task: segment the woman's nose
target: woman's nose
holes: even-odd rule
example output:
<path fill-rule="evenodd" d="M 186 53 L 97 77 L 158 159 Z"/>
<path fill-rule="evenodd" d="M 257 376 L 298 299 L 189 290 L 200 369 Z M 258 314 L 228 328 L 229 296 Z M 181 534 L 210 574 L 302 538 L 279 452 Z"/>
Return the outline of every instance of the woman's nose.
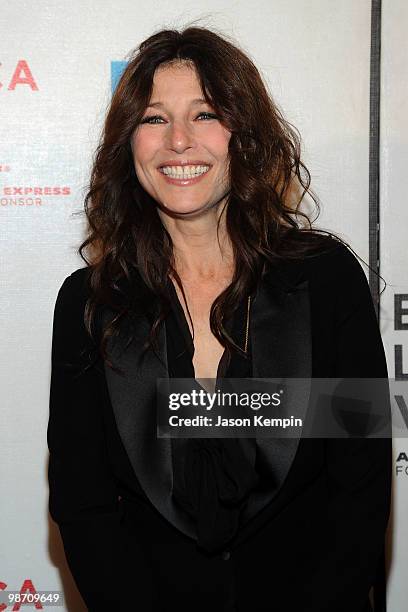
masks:
<path fill-rule="evenodd" d="M 169 125 L 167 134 L 168 144 L 169 148 L 177 152 L 182 152 L 186 149 L 192 147 L 194 140 L 193 135 L 190 127 L 186 123 L 179 121 L 181 122 L 174 122 Z"/>

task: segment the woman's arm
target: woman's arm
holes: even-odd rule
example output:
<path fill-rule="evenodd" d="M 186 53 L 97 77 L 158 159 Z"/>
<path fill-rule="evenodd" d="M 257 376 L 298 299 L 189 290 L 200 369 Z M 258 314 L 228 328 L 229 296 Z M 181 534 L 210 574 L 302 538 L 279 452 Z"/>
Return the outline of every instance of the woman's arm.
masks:
<path fill-rule="evenodd" d="M 315 612 L 362 612 L 365 608 L 370 588 L 373 584 L 384 544 L 386 529 L 390 511 L 392 438 L 327 439 L 326 446 L 327 471 L 330 495 L 329 510 L 329 524 L 333 538 L 330 542 L 328 556 L 322 560 L 321 568 L 310 585 L 311 602 L 306 609 Z M 369 287 L 363 270 L 355 257 L 345 247 L 341 252 L 338 263 L 332 271 L 335 279 L 337 299 L 336 334 L 336 355 L 335 378 L 387 378 L 388 374 L 383 346 Z M 389 404 L 387 393 L 383 417 L 389 417 Z"/>
<path fill-rule="evenodd" d="M 102 412 L 105 380 L 102 373 L 92 368 L 81 374 L 81 370 L 86 361 L 81 352 L 92 349 L 92 345 L 86 332 L 83 320 L 86 297 L 85 282 L 85 268 L 76 272 L 65 280 L 58 294 L 54 310 L 49 420 L 47 434 L 49 453 L 49 508 L 51 516 L 58 525 L 62 537 L 67 561 L 79 590 L 89 610 L 120 610 L 119 594 L 125 585 L 123 564 L 126 560 L 122 540 L 117 488 L 109 467 L 105 443 Z"/>

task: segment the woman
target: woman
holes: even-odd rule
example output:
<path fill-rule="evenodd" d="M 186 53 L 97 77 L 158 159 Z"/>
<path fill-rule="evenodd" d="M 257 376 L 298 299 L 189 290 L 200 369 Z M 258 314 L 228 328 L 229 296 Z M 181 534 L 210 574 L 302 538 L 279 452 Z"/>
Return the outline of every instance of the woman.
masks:
<path fill-rule="evenodd" d="M 297 377 L 387 377 L 385 356 L 368 285 L 359 262 L 337 238 L 312 229 L 298 208 L 311 182 L 301 159 L 298 138 L 272 101 L 255 66 L 237 46 L 207 29 L 189 28 L 183 31 L 161 31 L 143 42 L 127 66 L 111 101 L 85 205 L 90 232 L 79 250 L 88 265 L 67 277 L 59 291 L 54 314 L 50 416 L 48 429 L 50 513 L 59 526 L 69 566 L 89 610 L 162 610 L 265 611 L 362 612 L 370 609 L 368 594 L 381 556 L 390 503 L 390 439 L 168 439 L 156 437 L 156 379 L 170 377 L 199 379 Z"/>

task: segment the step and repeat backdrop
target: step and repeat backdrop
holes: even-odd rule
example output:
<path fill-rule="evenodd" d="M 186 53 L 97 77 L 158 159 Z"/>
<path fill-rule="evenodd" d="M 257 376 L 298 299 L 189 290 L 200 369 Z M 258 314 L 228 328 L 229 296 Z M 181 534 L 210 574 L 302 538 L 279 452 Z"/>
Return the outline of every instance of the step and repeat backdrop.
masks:
<path fill-rule="evenodd" d="M 408 41 L 406 35 L 408 20 L 408 3 L 403 0 L 387 0 L 383 5 L 382 32 L 381 126 L 380 209 L 380 251 L 381 273 L 387 283 L 387 287 L 381 297 L 381 329 L 387 356 L 390 377 L 400 381 L 408 381 L 408 251 L 407 247 L 408 213 L 406 193 L 408 158 L 408 118 L 403 106 L 408 94 Z M 408 593 L 408 524 L 407 520 L 408 498 L 408 438 L 394 439 L 394 473 L 393 504 L 387 542 L 388 595 L 387 599 L 389 612 L 398 612 L 406 609 Z M 399 404 L 407 419 L 408 414 L 406 394 Z"/>
<path fill-rule="evenodd" d="M 362 258 L 368 261 L 370 34 L 371 1 L 367 0 L 261 0 L 257 2 L 208 0 L 204 13 L 185 0 L 146 2 L 138 0 L 118 0 L 114 3 L 91 0 L 39 0 L 35 3 L 16 0 L 3 4 L 0 14 L 0 316 L 1 333 L 0 370 L 2 459 L 0 463 L 1 492 L 0 589 L 37 591 L 62 590 L 65 597 L 64 611 L 79 612 L 85 609 L 66 565 L 58 530 L 48 515 L 47 460 L 46 429 L 47 425 L 52 321 L 55 298 L 64 278 L 83 264 L 76 251 L 84 235 L 83 201 L 92 159 L 114 83 L 129 52 L 150 34 L 164 27 L 178 29 L 190 23 L 211 28 L 232 37 L 253 58 L 287 119 L 301 131 L 303 146 L 303 158 L 312 175 L 312 187 L 323 205 L 317 226 L 333 230 L 348 241 Z M 408 221 L 403 189 L 407 163 L 407 117 L 403 110 L 407 94 L 408 47 L 405 33 L 408 25 L 408 6 L 405 0 L 383 1 L 381 143 L 381 272 L 388 285 L 381 299 L 381 329 L 386 347 L 390 377 L 408 378 L 408 256 L 405 238 Z M 407 599 L 408 529 L 405 516 L 408 505 L 408 442 L 395 439 L 393 512 L 387 545 L 388 611 L 401 612 Z"/>

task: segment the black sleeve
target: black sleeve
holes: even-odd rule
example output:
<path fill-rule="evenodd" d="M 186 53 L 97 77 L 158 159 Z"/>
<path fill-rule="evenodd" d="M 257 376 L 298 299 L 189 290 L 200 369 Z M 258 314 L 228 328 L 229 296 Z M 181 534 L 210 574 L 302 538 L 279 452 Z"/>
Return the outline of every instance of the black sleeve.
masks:
<path fill-rule="evenodd" d="M 326 467 L 330 494 L 329 511 L 329 532 L 333 536 L 328 545 L 328 552 L 310 586 L 312 600 L 306 609 L 315 612 L 360 612 L 365 609 L 369 591 L 374 582 L 378 565 L 384 545 L 385 535 L 390 509 L 392 470 L 392 438 L 335 438 L 326 440 Z M 335 378 L 382 378 L 384 382 L 380 388 L 385 389 L 383 415 L 389 422 L 390 416 L 386 358 L 369 287 L 364 271 L 358 261 L 345 247 L 340 252 L 338 263 L 333 271 L 337 304 L 335 346 L 336 355 Z"/>
<path fill-rule="evenodd" d="M 120 526 L 120 514 L 117 489 L 108 464 L 102 416 L 104 379 L 102 371 L 94 367 L 82 372 L 92 346 L 83 321 L 86 297 L 85 292 L 85 268 L 76 272 L 65 280 L 59 291 L 54 311 L 51 366 L 51 379 L 47 439 L 49 451 L 49 510 L 52 518 L 58 525 L 62 538 L 68 564 L 78 588 L 89 610 L 120 610 L 119 595 L 123 583 L 125 557 Z"/>

